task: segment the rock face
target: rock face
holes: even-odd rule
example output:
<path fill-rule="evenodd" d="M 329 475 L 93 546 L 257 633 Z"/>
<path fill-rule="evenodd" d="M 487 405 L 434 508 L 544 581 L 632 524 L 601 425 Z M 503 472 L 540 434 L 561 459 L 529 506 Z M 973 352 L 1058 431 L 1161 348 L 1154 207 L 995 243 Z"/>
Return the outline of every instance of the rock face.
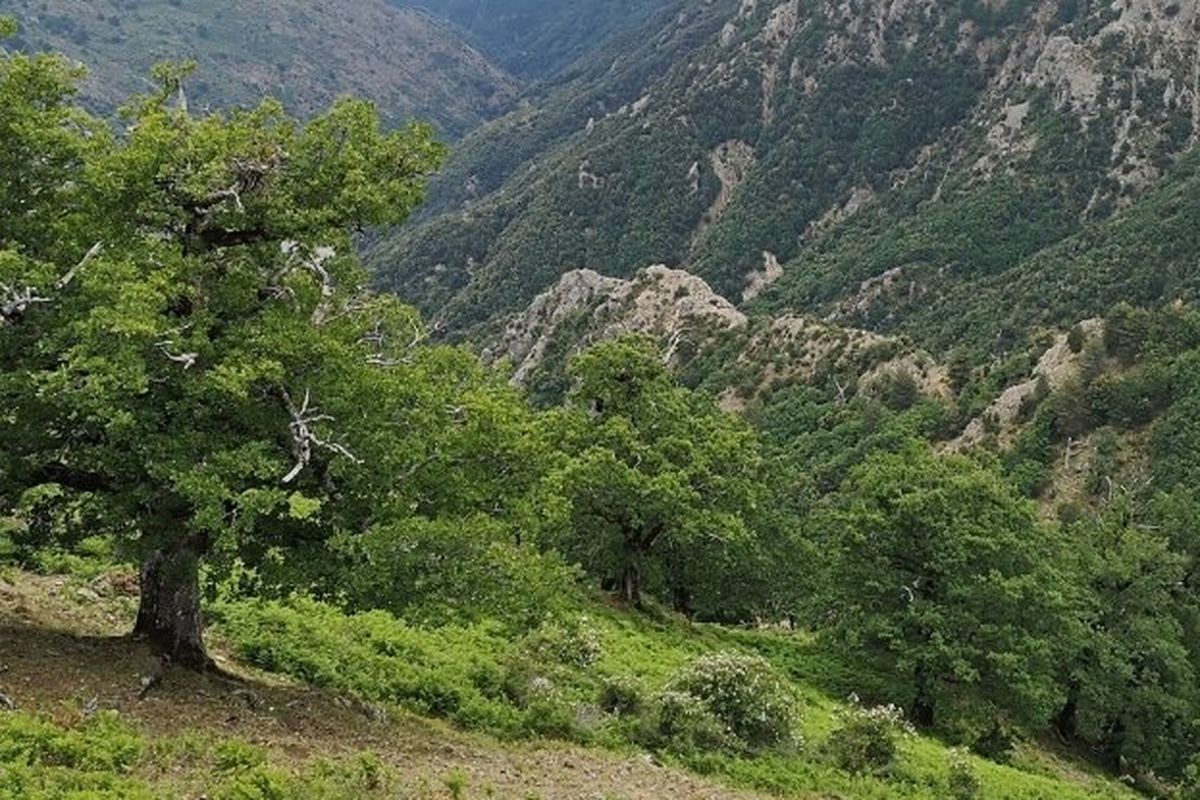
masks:
<path fill-rule="evenodd" d="M 1080 374 L 1081 357 L 1068 346 L 1068 334 L 1063 333 L 1056 336 L 1052 345 L 1042 354 L 1029 379 L 1006 388 L 981 416 L 971 421 L 959 436 L 947 443 L 945 450 L 962 451 L 982 442 L 990 435 L 995 435 L 999 443 L 1006 447 L 1012 444 L 1023 425 L 1020 418 L 1023 406 L 1038 399 L 1039 386 L 1050 391 L 1058 390 Z M 1102 335 L 1103 320 L 1091 319 L 1082 322 L 1079 327 L 1088 339 Z"/>
<path fill-rule="evenodd" d="M 948 399 L 950 391 L 945 369 L 929 356 L 891 338 L 795 315 L 750 319 L 693 274 L 659 265 L 643 270 L 629 280 L 607 277 L 587 268 L 566 273 L 553 288 L 539 295 L 524 312 L 513 316 L 501 337 L 484 354 L 489 361 L 508 360 L 513 366 L 513 382 L 526 385 L 544 370 L 562 368 L 560 360 L 597 342 L 629 333 L 646 334 L 661 343 L 666 361 L 677 368 L 720 347 L 729 351 L 728 362 L 720 365 L 727 374 L 741 376 L 737 386 L 730 386 L 720 394 L 723 407 L 738 411 L 763 388 L 780 384 L 830 380 L 843 397 L 875 391 L 883 380 L 901 375 L 911 379 L 918 391 L 929 397 Z"/>
<path fill-rule="evenodd" d="M 728 301 L 718 295 L 702 280 L 681 270 L 655 265 L 640 272 L 630 280 L 605 277 L 592 270 L 584 269 L 566 273 L 553 288 L 539 295 L 524 312 L 515 316 L 499 341 L 484 354 L 489 361 L 508 359 L 514 366 L 513 381 L 524 382 L 543 365 L 551 345 L 569 339 L 574 350 L 579 350 L 594 342 L 632 332 L 660 337 L 667 345 L 666 358 L 674 360 L 684 336 L 705 338 L 746 327 L 747 318 Z"/>

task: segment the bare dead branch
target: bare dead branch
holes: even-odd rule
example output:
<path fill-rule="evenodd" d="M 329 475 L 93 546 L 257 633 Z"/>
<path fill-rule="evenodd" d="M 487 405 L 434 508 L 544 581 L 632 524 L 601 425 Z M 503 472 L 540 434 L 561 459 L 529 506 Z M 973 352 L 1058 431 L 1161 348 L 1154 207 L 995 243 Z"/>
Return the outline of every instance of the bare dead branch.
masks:
<path fill-rule="evenodd" d="M 0 319 L 10 320 L 23 314 L 34 305 L 51 303 L 53 299 L 37 294 L 33 287 L 27 286 L 21 290 L 0 282 Z"/>
<path fill-rule="evenodd" d="M 97 242 L 91 247 L 78 264 L 77 264 L 58 280 L 55 287 L 59 292 L 67 288 L 81 270 L 103 250 L 103 242 Z"/>
<path fill-rule="evenodd" d="M 326 263 L 336 255 L 336 249 L 326 246 L 319 246 L 310 250 L 295 239 L 281 242 L 281 250 L 289 259 L 288 269 L 298 266 L 312 274 L 319 281 L 322 300 L 312 312 L 312 323 L 316 326 L 321 326 L 329 320 L 331 311 L 329 299 L 336 294 L 336 284 L 326 268 Z"/>
<path fill-rule="evenodd" d="M 52 304 L 55 298 L 41 294 L 35 287 L 27 285 L 22 288 L 13 287 L 0 282 L 0 322 L 10 321 L 22 315 L 33 306 Z M 98 242 L 83 256 L 82 260 L 55 282 L 54 289 L 59 292 L 67 288 L 81 270 L 104 249 L 102 243 Z"/>
<path fill-rule="evenodd" d="M 181 364 L 185 370 L 192 368 L 196 363 L 200 354 L 186 352 L 177 354 L 172 352 L 171 347 L 173 343 L 169 340 L 164 340 L 156 343 L 156 346 L 167 359 L 175 363 Z"/>
<path fill-rule="evenodd" d="M 296 461 L 292 469 L 281 481 L 285 484 L 292 483 L 310 463 L 314 448 L 323 449 L 346 458 L 355 464 L 363 464 L 362 460 L 358 458 L 342 444 L 323 439 L 314 432 L 312 426 L 319 422 L 334 422 L 334 417 L 319 412 L 318 408 L 311 406 L 311 391 L 306 389 L 302 404 L 297 408 L 285 388 L 282 393 L 292 418 L 289 426 L 293 441 L 293 449 Z"/>
<path fill-rule="evenodd" d="M 411 353 L 419 345 L 430 337 L 430 332 L 422 328 L 419 321 L 415 318 L 410 318 L 411 336 L 409 340 L 400 346 L 399 351 L 404 355 L 397 355 L 390 353 L 391 337 L 383 325 L 381 321 L 377 321 L 372 331 L 364 335 L 361 341 L 372 347 L 373 351 L 367 358 L 367 364 L 384 367 L 392 367 L 408 365 L 412 363 Z"/>

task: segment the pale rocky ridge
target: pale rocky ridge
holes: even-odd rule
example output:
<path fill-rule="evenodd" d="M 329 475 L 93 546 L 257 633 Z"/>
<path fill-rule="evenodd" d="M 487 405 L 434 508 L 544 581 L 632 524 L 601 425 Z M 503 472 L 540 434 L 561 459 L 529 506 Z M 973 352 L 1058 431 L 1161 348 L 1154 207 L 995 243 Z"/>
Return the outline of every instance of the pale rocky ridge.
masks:
<path fill-rule="evenodd" d="M 508 361 L 513 367 L 512 382 L 525 384 L 540 370 L 554 365 L 548 363 L 552 347 L 569 343 L 568 351 L 577 353 L 598 342 L 629 333 L 646 334 L 662 344 L 665 362 L 679 368 L 683 359 L 721 345 L 728 337 L 737 336 L 741 343 L 734 360 L 753 374 L 752 384 L 728 388 L 721 396 L 722 406 L 734 411 L 767 386 L 807 381 L 831 373 L 843 396 L 871 391 L 880 380 L 896 374 L 908 375 L 925 396 L 949 400 L 951 395 L 946 369 L 927 354 L 885 336 L 794 315 L 752 320 L 699 278 L 682 270 L 655 264 L 629 279 L 606 277 L 591 269 L 580 269 L 565 274 L 554 287 L 538 296 L 525 311 L 512 316 L 502 335 L 484 352 L 490 362 Z"/>

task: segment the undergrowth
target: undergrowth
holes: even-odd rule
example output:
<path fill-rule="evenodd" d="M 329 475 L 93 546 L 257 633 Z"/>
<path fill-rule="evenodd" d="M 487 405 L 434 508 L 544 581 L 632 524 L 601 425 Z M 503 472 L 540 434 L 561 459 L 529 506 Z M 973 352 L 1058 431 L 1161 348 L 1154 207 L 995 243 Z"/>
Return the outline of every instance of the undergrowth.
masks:
<path fill-rule="evenodd" d="M 651 749 L 661 761 L 742 786 L 788 796 L 820 791 L 858 798 L 945 798 L 978 785 L 980 797 L 1017 800 L 1133 797 L 1124 787 L 1095 776 L 1018 755 L 1009 767 L 953 749 L 928 736 L 889 734 L 904 724 L 890 715 L 886 726 L 857 725 L 871 717 L 829 697 L 836 685 L 853 683 L 853 667 L 832 668 L 810 639 L 801 634 L 727 629 L 618 613 L 599 604 L 515 638 L 506 636 L 499 625 L 487 623 L 462 627 L 420 628 L 381 611 L 346 616 L 336 608 L 306 598 L 284 602 L 224 601 L 215 609 L 218 634 L 241 658 L 261 668 L 283 673 L 375 703 L 448 719 L 459 726 L 504 738 L 554 738 L 625 751 Z M 828 683 L 814 688 L 813 675 L 825 675 Z"/>

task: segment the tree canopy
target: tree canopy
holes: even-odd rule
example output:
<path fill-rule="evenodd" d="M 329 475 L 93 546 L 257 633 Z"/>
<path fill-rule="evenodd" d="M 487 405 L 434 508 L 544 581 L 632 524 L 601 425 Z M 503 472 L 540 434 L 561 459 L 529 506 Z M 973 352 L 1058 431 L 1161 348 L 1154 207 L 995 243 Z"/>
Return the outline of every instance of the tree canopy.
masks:
<path fill-rule="evenodd" d="M 392 431 L 404 427 L 407 379 L 449 380 L 457 374 L 453 355 L 418 353 L 425 335 L 415 314 L 396 300 L 367 292 L 350 235 L 366 226 L 400 222 L 414 209 L 442 151 L 424 126 L 384 133 L 370 104 L 346 99 L 305 124 L 294 121 L 272 100 L 252 109 L 196 117 L 188 111 L 183 84 L 187 67 L 164 66 L 155 73 L 161 89 L 129 103 L 119 133 L 70 105 L 79 72 L 53 57 L 6 54 L 0 60 L 0 159 L 6 176 L 0 215 L 0 391 L 4 497 L 15 504 L 35 496 L 64 507 L 59 534 L 84 526 L 121 533 L 143 561 L 140 631 L 182 662 L 203 662 L 196 574 L 199 558 L 218 549 L 296 543 L 365 525 L 387 507 L 414 455 Z"/>

